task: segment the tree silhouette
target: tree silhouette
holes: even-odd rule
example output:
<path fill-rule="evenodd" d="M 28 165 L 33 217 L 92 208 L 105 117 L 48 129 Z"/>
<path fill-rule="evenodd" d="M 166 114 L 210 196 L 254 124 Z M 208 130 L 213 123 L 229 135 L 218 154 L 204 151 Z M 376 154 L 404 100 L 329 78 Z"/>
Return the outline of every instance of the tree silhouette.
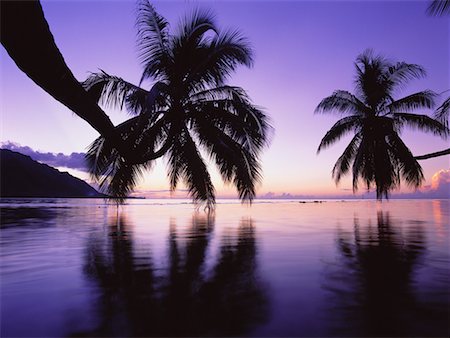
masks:
<path fill-rule="evenodd" d="M 269 125 L 267 116 L 251 102 L 243 88 L 226 85 L 226 80 L 239 65 L 252 66 L 253 54 L 246 39 L 237 31 L 219 31 L 210 12 L 197 10 L 182 21 L 176 34 L 170 34 L 168 22 L 156 12 L 153 6 L 146 0 L 141 0 L 137 9 L 137 45 L 144 70 L 138 86 L 102 71 L 91 75 L 83 84 L 87 91 L 101 104 L 122 109 L 135 116 L 119 126 L 122 138 L 127 142 L 130 150 L 145 154 L 146 163 L 129 164 L 104 137 L 99 137 L 91 146 L 87 156 L 92 174 L 109 193 L 122 199 L 134 188 L 137 178 L 145 168 L 150 168 L 156 158 L 166 156 L 171 190 L 175 190 L 180 180 L 183 180 L 195 202 L 204 202 L 211 208 L 215 201 L 214 188 L 201 150 L 205 151 L 215 162 L 224 181 L 235 185 L 242 201 L 251 201 L 255 195 L 255 184 L 261 179 L 260 153 L 268 141 Z M 151 81 L 150 91 L 140 87 L 145 81 Z"/>
<path fill-rule="evenodd" d="M 356 94 L 341 90 L 337 90 L 330 96 L 322 100 L 316 109 L 316 112 L 337 112 L 346 116 L 337 121 L 322 139 L 318 148 L 318 152 L 336 142 L 346 134 L 352 132 L 354 136 L 334 166 L 332 175 L 337 183 L 352 167 L 353 177 L 353 191 L 358 190 L 358 182 L 362 179 L 368 190 L 375 185 L 377 199 L 388 198 L 389 192 L 399 187 L 402 178 L 410 187 L 418 188 L 424 179 L 422 168 L 399 136 L 399 132 L 406 126 L 419 129 L 446 138 L 449 132 L 448 128 L 439 121 L 426 115 L 413 114 L 408 111 L 433 107 L 436 94 L 428 90 L 415 93 L 395 101 L 394 96 L 398 88 L 407 84 L 410 79 L 423 77 L 426 73 L 421 66 L 403 62 L 393 63 L 381 56 L 375 56 L 371 50 L 367 50 L 357 58 L 355 65 L 357 74 L 355 83 Z"/>
<path fill-rule="evenodd" d="M 436 109 L 435 114 L 434 113 L 436 119 L 438 120 L 447 127 L 448 127 L 448 123 L 450 107 L 450 97 L 449 97 Z M 450 148 L 448 148 L 441 151 L 431 153 L 418 156 L 414 157 L 418 160 L 422 160 L 426 159 L 433 158 L 450 154 Z"/>
<path fill-rule="evenodd" d="M 444 16 L 450 14 L 450 0 L 433 0 L 430 4 L 427 9 L 427 14 L 434 16 Z M 436 118 L 442 121 L 448 128 L 448 120 L 450 104 L 450 98 L 449 96 L 436 111 L 435 114 Z M 414 157 L 418 160 L 422 160 L 426 159 L 433 158 L 450 154 L 450 147 L 441 151 L 426 154 Z"/>

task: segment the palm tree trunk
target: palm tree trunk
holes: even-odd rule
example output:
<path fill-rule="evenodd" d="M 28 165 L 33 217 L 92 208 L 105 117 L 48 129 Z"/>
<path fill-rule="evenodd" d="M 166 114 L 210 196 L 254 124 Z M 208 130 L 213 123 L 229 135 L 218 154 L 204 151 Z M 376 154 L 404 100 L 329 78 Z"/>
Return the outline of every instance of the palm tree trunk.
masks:
<path fill-rule="evenodd" d="M 423 160 L 431 158 L 439 157 L 440 156 L 449 155 L 450 153 L 450 148 L 449 148 L 442 151 L 431 153 L 415 157 L 416 160 Z"/>
<path fill-rule="evenodd" d="M 74 76 L 66 64 L 63 57 L 55 43 L 46 20 L 39 1 L 5 1 L 1 0 L 1 41 L 5 49 L 21 70 L 37 84 L 53 97 L 86 121 L 103 136 L 110 137 L 114 135 L 114 126 L 109 118 L 83 88 Z"/>

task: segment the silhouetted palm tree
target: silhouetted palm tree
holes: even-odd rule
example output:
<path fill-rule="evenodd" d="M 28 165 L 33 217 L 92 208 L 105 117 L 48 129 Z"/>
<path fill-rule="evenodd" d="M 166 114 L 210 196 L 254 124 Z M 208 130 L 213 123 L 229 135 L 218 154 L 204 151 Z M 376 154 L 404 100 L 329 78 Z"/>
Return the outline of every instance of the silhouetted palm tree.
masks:
<path fill-rule="evenodd" d="M 168 174 L 172 191 L 176 188 L 181 178 L 185 182 L 193 201 L 205 202 L 212 207 L 215 197 L 214 188 L 205 162 L 200 151 L 200 147 L 215 161 L 225 182 L 234 183 L 241 199 L 251 201 L 255 195 L 255 184 L 261 177 L 259 155 L 268 138 L 269 125 L 266 115 L 257 107 L 253 105 L 243 88 L 225 85 L 226 80 L 238 65 L 252 66 L 252 52 L 246 40 L 236 31 L 219 31 L 210 12 L 196 10 L 191 17 L 184 19 L 175 35 L 170 35 L 168 22 L 158 14 L 148 1 L 144 0 L 138 4 L 137 17 L 137 45 L 144 70 L 139 84 L 147 80 L 153 81 L 151 89 L 147 90 L 104 72 L 94 73 L 84 83 L 85 88 L 102 104 L 123 109 L 135 116 L 121 125 L 122 137 L 134 140 L 129 144 L 130 150 L 143 149 L 149 152 L 148 163 L 128 165 L 103 137 L 98 138 L 91 146 L 88 152 L 92 175 L 101 181 L 101 187 L 107 187 L 107 192 L 119 197 L 125 197 L 133 188 L 142 169 L 150 167 L 153 159 L 166 155 L 168 160 Z"/>
<path fill-rule="evenodd" d="M 319 145 L 318 152 L 334 143 L 347 133 L 354 132 L 354 136 L 334 166 L 332 174 L 337 184 L 343 175 L 347 174 L 352 166 L 353 178 L 353 190 L 357 190 L 361 178 L 369 190 L 373 184 L 376 188 L 377 199 L 387 198 L 390 191 L 399 187 L 402 178 L 410 186 L 418 188 L 424 179 L 421 167 L 408 148 L 400 138 L 399 133 L 404 126 L 420 129 L 444 137 L 448 136 L 448 129 L 440 122 L 428 116 L 408 113 L 412 110 L 433 107 L 435 94 L 428 90 L 412 94 L 398 100 L 394 100 L 395 91 L 413 78 L 419 78 L 425 75 L 424 69 L 417 65 L 403 62 L 393 63 L 380 56 L 374 56 L 372 50 L 367 50 L 357 58 L 355 65 L 357 74 L 356 79 L 356 95 L 346 91 L 340 90 L 335 91 L 332 95 L 322 100 L 316 109 L 316 112 L 329 112 L 333 111 L 347 115 L 335 123 L 326 134 Z"/>
<path fill-rule="evenodd" d="M 441 16 L 450 14 L 450 0 L 433 0 L 428 7 L 427 11 L 430 15 Z"/>

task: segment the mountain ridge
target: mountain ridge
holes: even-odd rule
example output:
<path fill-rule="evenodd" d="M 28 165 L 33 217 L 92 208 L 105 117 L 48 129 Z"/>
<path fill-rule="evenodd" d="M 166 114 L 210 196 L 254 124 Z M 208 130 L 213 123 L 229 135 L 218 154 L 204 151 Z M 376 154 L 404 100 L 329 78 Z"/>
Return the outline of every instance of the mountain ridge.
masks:
<path fill-rule="evenodd" d="M 67 172 L 62 172 L 46 164 L 40 163 L 34 160 L 29 156 L 6 149 L 0 149 L 0 197 L 25 197 L 68 198 L 103 198 L 108 196 L 100 193 L 84 181 L 71 175 Z"/>

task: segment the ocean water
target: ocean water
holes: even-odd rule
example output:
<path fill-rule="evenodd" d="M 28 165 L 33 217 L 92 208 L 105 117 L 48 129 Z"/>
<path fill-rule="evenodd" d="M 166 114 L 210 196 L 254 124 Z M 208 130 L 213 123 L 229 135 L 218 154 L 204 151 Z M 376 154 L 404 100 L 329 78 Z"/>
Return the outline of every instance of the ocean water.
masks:
<path fill-rule="evenodd" d="M 84 336 L 299 336 L 449 336 L 450 295 L 449 200 L 393 200 L 381 203 L 370 201 L 259 201 L 249 208 L 231 200 L 219 201 L 214 215 L 197 210 L 186 200 L 133 200 L 118 208 L 95 199 L 1 199 L 0 254 L 0 333 L 1 337 L 20 336 L 71 337 Z"/>

